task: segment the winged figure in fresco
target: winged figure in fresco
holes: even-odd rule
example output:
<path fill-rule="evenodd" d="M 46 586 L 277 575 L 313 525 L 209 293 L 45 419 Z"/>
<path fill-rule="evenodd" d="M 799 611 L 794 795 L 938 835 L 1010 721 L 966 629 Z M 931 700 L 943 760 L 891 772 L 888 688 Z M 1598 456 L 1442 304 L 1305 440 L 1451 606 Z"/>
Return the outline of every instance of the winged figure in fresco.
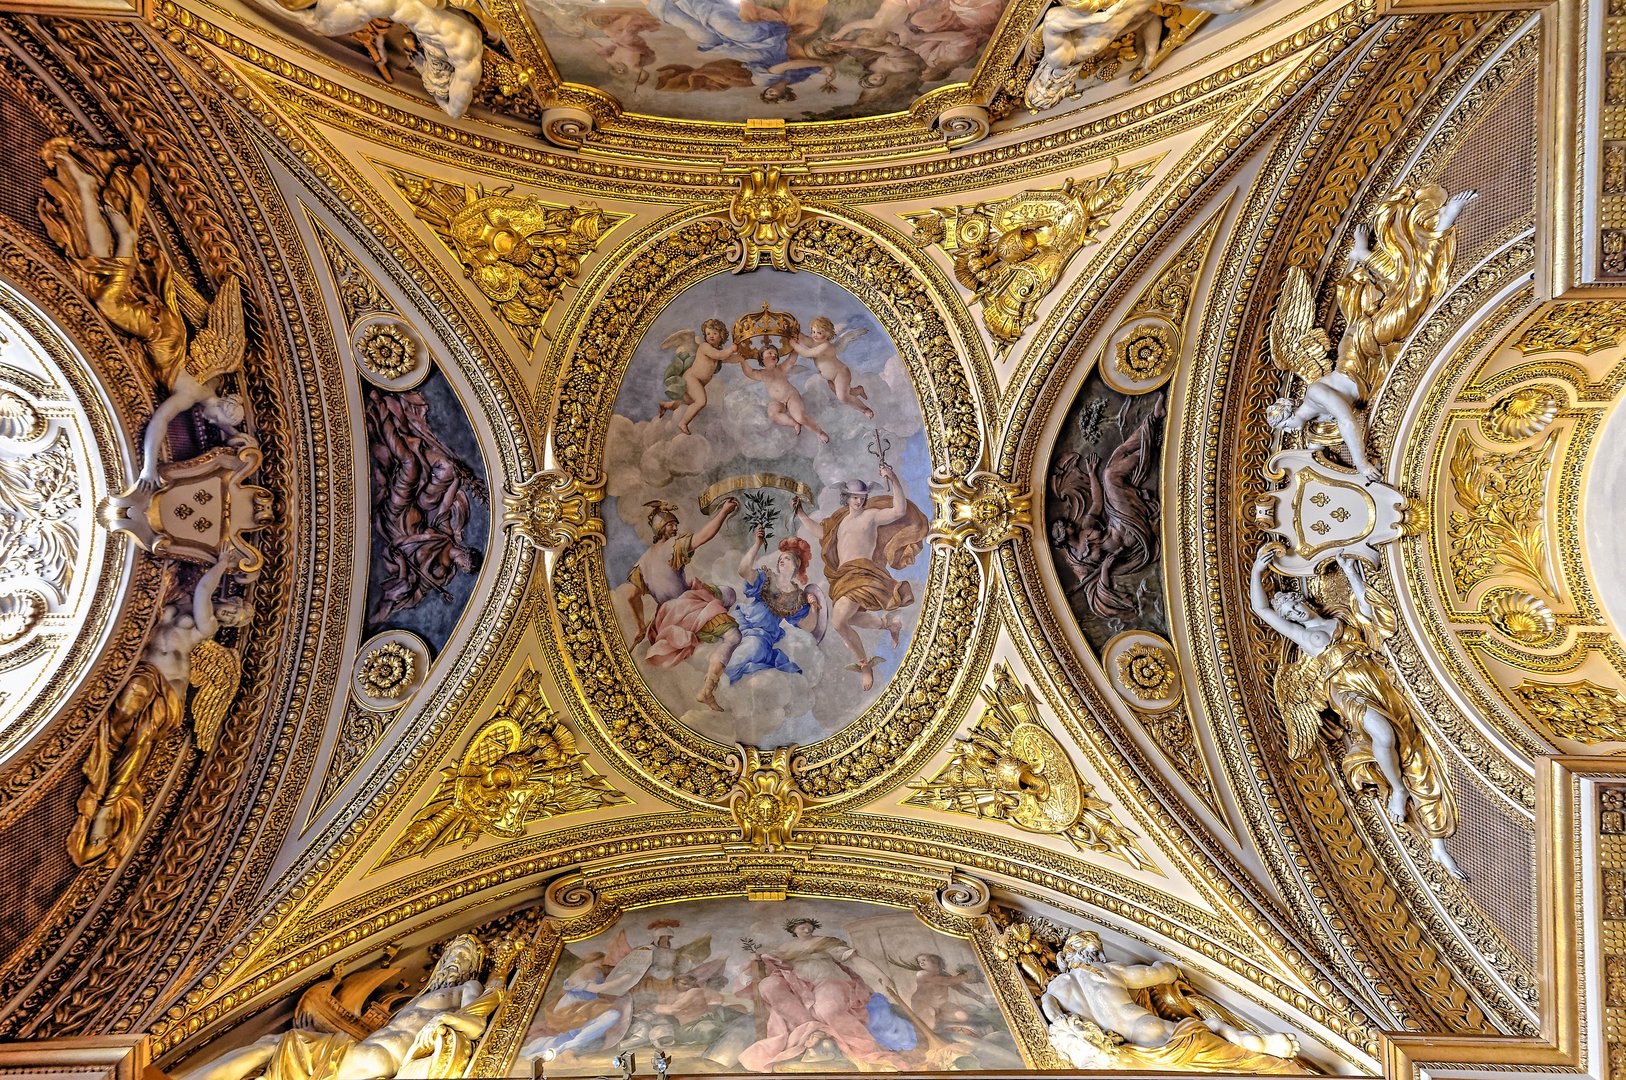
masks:
<path fill-rule="evenodd" d="M 1102 463 L 1097 457 L 1070 452 L 1059 458 L 1049 480 L 1052 493 L 1059 501 L 1061 512 L 1051 525 L 1051 541 L 1081 580 L 1079 586 L 1092 610 L 1103 619 L 1134 614 L 1135 602 L 1120 595 L 1115 579 L 1153 566 L 1159 555 L 1159 495 L 1156 474 L 1162 422 L 1167 410 L 1161 393 L 1155 405 Z"/>
<path fill-rule="evenodd" d="M 1253 565 L 1249 604 L 1258 617 L 1283 637 L 1285 654 L 1277 667 L 1272 689 L 1287 731 L 1287 753 L 1294 760 L 1312 754 L 1324 737 L 1348 736 L 1350 742 L 1341 764 L 1352 786 L 1382 796 L 1391 821 L 1405 822 L 1409 808 L 1421 832 L 1430 841 L 1432 857 L 1456 877 L 1462 876 L 1442 842 L 1456 830 L 1457 812 L 1441 761 L 1421 730 L 1409 704 L 1382 661 L 1382 648 L 1397 626 L 1396 612 L 1388 601 L 1365 586 L 1359 565 L 1350 559 L 1340 573 L 1330 572 L 1306 578 L 1307 597 L 1288 591 L 1267 592 L 1263 577 L 1283 547 L 1275 543 L 1261 549 Z"/>
<path fill-rule="evenodd" d="M 681 330 L 667 336 L 659 346 L 664 350 L 670 350 L 676 353 L 665 374 L 665 388 L 668 399 L 657 407 L 659 416 L 682 408 L 678 426 L 682 434 L 690 434 L 690 424 L 708 404 L 708 387 L 724 363 L 734 362 L 740 359 L 735 346 L 730 342 L 728 327 L 720 320 L 713 318 L 704 322 L 699 333 L 689 330 Z"/>
<path fill-rule="evenodd" d="M 241 398 L 217 394 L 218 380 L 242 370 L 246 342 L 240 280 L 230 275 L 222 282 L 213 301 L 207 301 L 174 269 L 167 255 L 150 236 L 143 236 L 141 225 L 150 192 L 150 177 L 146 167 L 114 152 L 84 147 L 67 138 L 50 139 L 40 153 L 53 174 L 42 181 L 47 197 L 41 200 L 40 213 L 48 233 L 75 265 L 88 294 L 111 324 L 144 343 L 156 382 L 170 392 L 154 412 L 144 435 L 140 485 L 150 491 L 160 486 L 159 461 L 173 419 L 201 404 L 203 418 L 230 436 L 237 435 L 246 415 Z"/>
<path fill-rule="evenodd" d="M 839 358 L 840 351 L 857 339 L 868 333 L 867 328 L 843 328 L 839 335 L 832 320 L 822 315 L 813 319 L 809 325 L 810 335 L 801 335 L 786 341 L 786 348 L 801 358 L 813 361 L 820 377 L 825 379 L 838 401 L 858 411 L 867 418 L 873 418 L 874 412 L 866 403 L 868 395 L 863 386 L 854 384 L 851 368 Z"/>
<path fill-rule="evenodd" d="M 1450 197 L 1437 185 L 1400 189 L 1385 198 L 1371 227 L 1359 226 L 1349 266 L 1336 288 L 1346 327 L 1334 360 L 1329 334 L 1316 323 L 1314 291 L 1307 271 L 1299 267 L 1288 267 L 1269 329 L 1269 348 L 1274 365 L 1306 383 L 1300 402 L 1280 398 L 1267 409 L 1266 418 L 1274 429 L 1294 431 L 1307 427 L 1320 438 L 1342 440 L 1358 473 L 1368 482 L 1379 480 L 1382 470 L 1368 457 L 1361 406 L 1387 376 L 1401 344 L 1443 288 L 1455 250 L 1454 221 L 1476 193 L 1470 190 Z"/>

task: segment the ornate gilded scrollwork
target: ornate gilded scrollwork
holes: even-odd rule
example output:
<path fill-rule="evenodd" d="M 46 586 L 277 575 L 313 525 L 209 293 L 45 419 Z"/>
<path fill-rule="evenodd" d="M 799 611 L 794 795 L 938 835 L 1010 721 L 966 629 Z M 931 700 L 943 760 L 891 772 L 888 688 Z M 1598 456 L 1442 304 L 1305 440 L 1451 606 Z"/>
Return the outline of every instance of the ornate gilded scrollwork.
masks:
<path fill-rule="evenodd" d="M 456 765 L 446 767 L 435 793 L 382 860 L 384 865 L 424 854 L 456 842 L 467 848 L 487 833 L 507 838 L 522 836 L 532 821 L 630 801 L 586 764 L 586 755 L 578 751 L 576 737 L 546 703 L 544 678 L 529 668 L 518 677 L 494 715 L 475 734 Z"/>
<path fill-rule="evenodd" d="M 950 761 L 931 778 L 910 782 L 916 793 L 906 800 L 908 804 L 1006 822 L 1025 831 L 1062 836 L 1079 848 L 1110 854 L 1139 869 L 1153 869 L 1132 831 L 1115 820 L 1110 804 L 1094 795 L 1092 785 L 1082 778 L 1059 743 L 1049 734 L 1032 691 L 1018 684 L 1009 666 L 1001 664 L 995 667 L 993 683 L 984 690 L 986 707 L 967 736 L 956 741 Z"/>
<path fill-rule="evenodd" d="M 1573 351 L 1587 355 L 1616 346 L 1626 339 L 1626 301 L 1613 300 L 1555 303 L 1540 319 L 1517 338 L 1513 346 L 1525 355 L 1548 352 Z"/>
<path fill-rule="evenodd" d="M 1525 681 L 1513 688 L 1513 692 L 1524 703 L 1531 713 L 1559 736 L 1589 743 L 1626 740 L 1626 694 L 1582 679 L 1574 682 L 1554 684 Z"/>
<path fill-rule="evenodd" d="M 731 199 L 728 210 L 728 220 L 736 232 L 732 257 L 736 260 L 735 273 L 755 270 L 765 261 L 778 270 L 793 271 L 798 258 L 793 235 L 803 215 L 801 202 L 791 190 L 786 170 L 778 166 L 756 167 L 739 176 L 739 187 Z"/>
<path fill-rule="evenodd" d="M 464 267 L 466 274 L 526 348 L 534 347 L 553 303 L 564 289 L 577 283 L 583 257 L 594 251 L 605 235 L 628 216 L 592 207 L 555 205 L 537 197 L 511 194 L 511 188 L 492 190 L 391 169 L 390 176 L 397 189 Z"/>
<path fill-rule="evenodd" d="M 1455 506 L 1449 520 L 1448 533 L 1451 544 L 1451 567 L 1456 588 L 1464 594 L 1480 582 L 1501 571 L 1514 572 L 1543 587 L 1551 597 L 1557 591 L 1548 560 L 1546 523 L 1547 483 L 1555 452 L 1555 436 L 1551 434 L 1539 444 L 1501 454 L 1478 447 L 1466 432 L 1459 432 L 1449 465 Z"/>
<path fill-rule="evenodd" d="M 806 803 L 798 788 L 792 763 L 795 747 L 782 747 L 769 751 L 742 747 L 736 784 L 729 794 L 728 803 L 740 833 L 739 844 L 767 853 L 793 848 L 791 835 Z"/>
<path fill-rule="evenodd" d="M 514 486 L 504 497 L 504 524 L 526 540 L 542 548 L 559 549 L 585 538 L 599 541 L 603 540 L 603 525 L 594 508 L 604 499 L 604 479 L 586 485 L 570 474 L 555 470 L 544 470 Z"/>
<path fill-rule="evenodd" d="M 1133 192 L 1150 178 L 1156 160 L 1083 181 L 1067 180 L 1062 187 L 1027 191 L 998 201 L 927 210 L 903 215 L 913 226 L 916 243 L 937 246 L 953 258 L 955 278 L 972 293 L 972 302 L 982 306 L 985 325 L 1002 352 L 1013 346 L 1036 317 L 1038 306 L 1056 285 L 1069 262 L 1084 247 L 1097 241 L 1098 235 Z"/>
<path fill-rule="evenodd" d="M 990 472 L 976 471 L 965 477 L 933 478 L 931 490 L 933 499 L 937 506 L 937 515 L 932 524 L 931 538 L 953 544 L 963 544 L 976 553 L 987 552 L 1032 530 L 1032 497 L 1022 485 L 1011 483 Z"/>

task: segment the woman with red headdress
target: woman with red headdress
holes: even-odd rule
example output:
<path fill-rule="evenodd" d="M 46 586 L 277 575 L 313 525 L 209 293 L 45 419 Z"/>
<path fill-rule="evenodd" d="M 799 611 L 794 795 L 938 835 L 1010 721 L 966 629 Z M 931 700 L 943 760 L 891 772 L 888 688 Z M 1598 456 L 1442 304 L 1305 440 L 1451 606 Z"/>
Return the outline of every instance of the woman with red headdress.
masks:
<path fill-rule="evenodd" d="M 811 633 L 817 641 L 822 639 L 827 611 L 818 588 L 808 583 L 807 570 L 812 558 L 810 544 L 798 537 L 788 537 L 780 541 L 774 563 L 760 566 L 754 564 L 767 543 L 764 529 L 758 526 L 752 547 L 744 554 L 738 568 L 744 584 L 744 596 L 735 606 L 733 614 L 741 634 L 741 642 L 734 652 L 726 671 L 731 685 L 757 671 L 772 670 L 800 673 L 800 668 L 779 646 L 785 635 L 786 622 Z"/>

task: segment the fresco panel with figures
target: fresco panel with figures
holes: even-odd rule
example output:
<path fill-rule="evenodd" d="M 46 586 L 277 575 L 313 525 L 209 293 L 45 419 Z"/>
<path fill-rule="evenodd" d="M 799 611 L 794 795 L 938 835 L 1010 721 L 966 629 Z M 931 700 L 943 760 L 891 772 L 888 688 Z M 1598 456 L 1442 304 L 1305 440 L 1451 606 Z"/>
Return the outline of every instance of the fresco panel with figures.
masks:
<path fill-rule="evenodd" d="M 671 1056 L 673 1073 L 853 1072 L 1024 1068 L 1011 1032 L 969 944 L 929 928 L 912 913 L 846 901 L 798 900 L 769 904 L 738 899 L 684 903 L 629 913 L 608 930 L 564 947 L 524 1039 L 520 1060 L 546 1060 L 550 1076 L 613 1072 L 612 1057 L 628 1050 L 660 1048 Z"/>
<path fill-rule="evenodd" d="M 540 29 L 562 78 L 609 92 L 629 111 L 696 120 L 739 121 L 748 116 L 803 120 L 837 120 L 906 110 L 923 92 L 970 77 L 1005 8 L 996 0 L 637 0 L 606 4 L 567 0 L 528 0 L 527 9 Z"/>
<path fill-rule="evenodd" d="M 899 351 L 860 300 L 826 279 L 805 272 L 794 277 L 716 275 L 685 290 L 659 315 L 637 348 L 617 398 L 608 440 L 607 568 L 626 640 L 642 676 L 661 703 L 696 731 L 719 742 L 771 746 L 811 743 L 842 728 L 868 708 L 900 663 L 918 620 L 929 560 L 925 546 L 930 465 L 921 414 Z"/>

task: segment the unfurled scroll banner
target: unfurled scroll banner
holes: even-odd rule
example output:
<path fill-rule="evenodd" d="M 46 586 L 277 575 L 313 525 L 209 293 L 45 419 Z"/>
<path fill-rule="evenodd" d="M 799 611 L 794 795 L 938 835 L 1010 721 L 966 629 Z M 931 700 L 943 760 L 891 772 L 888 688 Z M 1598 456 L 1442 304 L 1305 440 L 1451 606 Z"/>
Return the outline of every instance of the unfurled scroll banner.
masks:
<path fill-rule="evenodd" d="M 775 488 L 784 490 L 798 497 L 811 508 L 815 502 L 815 494 L 807 485 L 796 479 L 773 473 L 758 473 L 721 480 L 705 489 L 699 499 L 699 507 L 702 513 L 710 515 L 715 507 L 728 497 L 738 493 L 766 488 Z"/>

